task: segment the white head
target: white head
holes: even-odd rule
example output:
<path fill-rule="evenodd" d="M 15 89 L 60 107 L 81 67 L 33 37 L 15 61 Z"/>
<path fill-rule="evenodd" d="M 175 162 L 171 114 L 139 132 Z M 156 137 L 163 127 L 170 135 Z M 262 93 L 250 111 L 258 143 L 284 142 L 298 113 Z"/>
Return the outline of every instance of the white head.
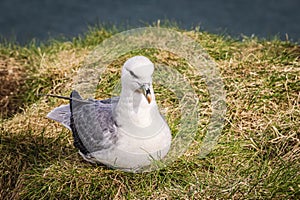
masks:
<path fill-rule="evenodd" d="M 152 76 L 154 69 L 154 64 L 147 58 L 143 56 L 136 56 L 127 60 L 124 64 L 122 70 L 122 74 L 121 78 L 122 82 L 122 88 L 125 88 L 134 92 L 142 92 L 145 96 L 149 104 L 151 101 L 152 80 Z"/>

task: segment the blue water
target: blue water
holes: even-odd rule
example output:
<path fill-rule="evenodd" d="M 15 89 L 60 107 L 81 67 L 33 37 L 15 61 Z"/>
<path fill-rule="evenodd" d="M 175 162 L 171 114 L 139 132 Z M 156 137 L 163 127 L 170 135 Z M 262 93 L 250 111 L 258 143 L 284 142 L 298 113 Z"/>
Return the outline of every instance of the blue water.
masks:
<path fill-rule="evenodd" d="M 58 37 L 62 35 L 68 38 L 82 34 L 87 30 L 89 25 L 105 23 L 115 24 L 124 28 L 129 27 L 140 27 L 150 23 L 151 24 L 159 19 L 167 19 L 177 21 L 182 28 L 190 29 L 196 26 L 200 26 L 200 29 L 214 33 L 226 33 L 233 36 L 238 36 L 245 35 L 249 36 L 254 35 L 261 37 L 269 37 L 277 35 L 284 40 L 287 34 L 290 39 L 296 42 L 300 41 L 300 0 L 287 0 L 283 1 L 277 0 L 114 0 L 30 0 L 0 0 L 0 34 L 5 38 L 14 39 L 21 43 L 25 43 L 35 38 L 38 40 L 43 41 L 51 37 Z"/>

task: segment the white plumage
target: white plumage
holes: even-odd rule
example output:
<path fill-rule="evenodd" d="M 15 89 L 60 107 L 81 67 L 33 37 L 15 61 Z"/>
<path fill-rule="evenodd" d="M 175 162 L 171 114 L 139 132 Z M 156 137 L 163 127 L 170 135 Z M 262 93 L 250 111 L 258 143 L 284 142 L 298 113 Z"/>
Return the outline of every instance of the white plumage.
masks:
<path fill-rule="evenodd" d="M 74 140 L 74 144 L 79 150 L 84 159 L 90 162 L 99 162 L 111 167 L 133 172 L 138 171 L 144 167 L 150 165 L 153 160 L 159 160 L 165 156 L 169 150 L 171 142 L 171 135 L 169 127 L 159 112 L 155 99 L 152 83 L 152 76 L 154 69 L 153 63 L 147 58 L 143 56 L 135 56 L 126 61 L 123 66 L 121 79 L 122 87 L 120 97 L 98 101 L 100 100 L 89 99 L 84 101 L 76 91 L 72 92 L 69 105 L 63 105 L 50 112 L 47 117 L 61 123 L 73 132 Z"/>

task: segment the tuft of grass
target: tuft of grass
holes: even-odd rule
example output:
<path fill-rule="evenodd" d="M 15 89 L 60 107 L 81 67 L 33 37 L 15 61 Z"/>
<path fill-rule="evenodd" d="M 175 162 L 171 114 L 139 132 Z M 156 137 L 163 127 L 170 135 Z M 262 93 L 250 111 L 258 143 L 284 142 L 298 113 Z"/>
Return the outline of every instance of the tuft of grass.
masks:
<path fill-rule="evenodd" d="M 40 97 L 35 94 L 50 93 L 68 95 L 71 89 L 72 79 L 76 74 L 78 69 L 84 65 L 84 59 L 100 42 L 118 31 L 113 28 L 94 27 L 87 34 L 66 42 L 52 40 L 45 44 L 38 45 L 34 42 L 25 46 L 7 43 L 0 44 L 0 73 L 5 74 L 0 77 L 1 82 L 0 157 L 0 199 L 180 199 L 297 199 L 300 195 L 300 128 L 300 79 L 300 46 L 289 41 L 269 40 L 260 40 L 256 38 L 245 38 L 238 40 L 225 36 L 196 31 L 179 30 L 198 41 L 217 63 L 223 78 L 227 94 L 227 111 L 225 127 L 216 147 L 206 158 L 199 159 L 198 152 L 209 121 L 210 113 L 210 100 L 203 78 L 191 70 L 186 62 L 169 52 L 152 49 L 147 49 L 130 52 L 109 65 L 101 78 L 96 95 L 98 99 L 109 98 L 119 80 L 121 66 L 126 59 L 134 55 L 144 55 L 155 61 L 173 67 L 186 77 L 199 98 L 199 127 L 195 139 L 185 154 L 164 168 L 149 173 L 133 174 L 110 169 L 103 166 L 86 163 L 78 154 L 72 143 L 72 136 L 70 132 L 58 124 L 45 118 L 47 112 L 59 105 L 66 103 L 62 100 Z M 155 88 L 157 100 L 165 115 L 174 135 L 180 125 L 180 112 L 177 99 L 173 92 L 156 83 Z"/>

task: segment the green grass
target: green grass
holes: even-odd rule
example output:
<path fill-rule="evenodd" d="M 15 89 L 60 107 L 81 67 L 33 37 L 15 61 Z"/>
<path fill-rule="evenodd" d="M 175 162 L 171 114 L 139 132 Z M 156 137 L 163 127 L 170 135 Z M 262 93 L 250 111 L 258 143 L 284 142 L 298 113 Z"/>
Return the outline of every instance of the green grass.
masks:
<path fill-rule="evenodd" d="M 3 93 L 0 100 L 2 115 L 0 119 L 0 199 L 296 199 L 300 197 L 300 92 L 300 46 L 289 41 L 281 41 L 275 38 L 270 40 L 260 40 L 256 38 L 247 38 L 236 40 L 226 36 L 209 34 L 204 32 L 179 30 L 200 43 L 203 47 L 217 63 L 223 78 L 227 95 L 227 111 L 224 129 L 216 147 L 207 157 L 199 159 L 198 154 L 202 139 L 206 131 L 210 115 L 209 95 L 202 77 L 191 72 L 188 66 L 183 60 L 168 52 L 150 49 L 132 52 L 121 57 L 109 66 L 105 72 L 98 88 L 97 98 L 108 98 L 119 78 L 121 64 L 132 55 L 143 54 L 154 60 L 171 66 L 178 70 L 188 78 L 199 99 L 199 127 L 194 141 L 186 153 L 163 169 L 147 173 L 133 174 L 110 169 L 100 165 L 92 165 L 84 161 L 73 146 L 71 133 L 60 125 L 45 118 L 46 113 L 66 101 L 36 96 L 40 93 L 49 93 L 69 95 L 72 85 L 72 78 L 83 64 L 86 57 L 100 42 L 117 32 L 117 30 L 94 27 L 87 34 L 66 42 L 53 40 L 38 46 L 34 42 L 25 46 L 21 46 L 7 42 L 0 44 L 0 69 L 4 71 L 10 69 L 18 73 L 13 78 L 4 73 L 1 79 L 1 90 L 7 89 L 8 93 Z M 157 100 L 160 106 L 167 109 L 166 113 L 171 129 L 176 132 L 179 122 L 178 103 L 173 93 L 156 84 Z"/>

